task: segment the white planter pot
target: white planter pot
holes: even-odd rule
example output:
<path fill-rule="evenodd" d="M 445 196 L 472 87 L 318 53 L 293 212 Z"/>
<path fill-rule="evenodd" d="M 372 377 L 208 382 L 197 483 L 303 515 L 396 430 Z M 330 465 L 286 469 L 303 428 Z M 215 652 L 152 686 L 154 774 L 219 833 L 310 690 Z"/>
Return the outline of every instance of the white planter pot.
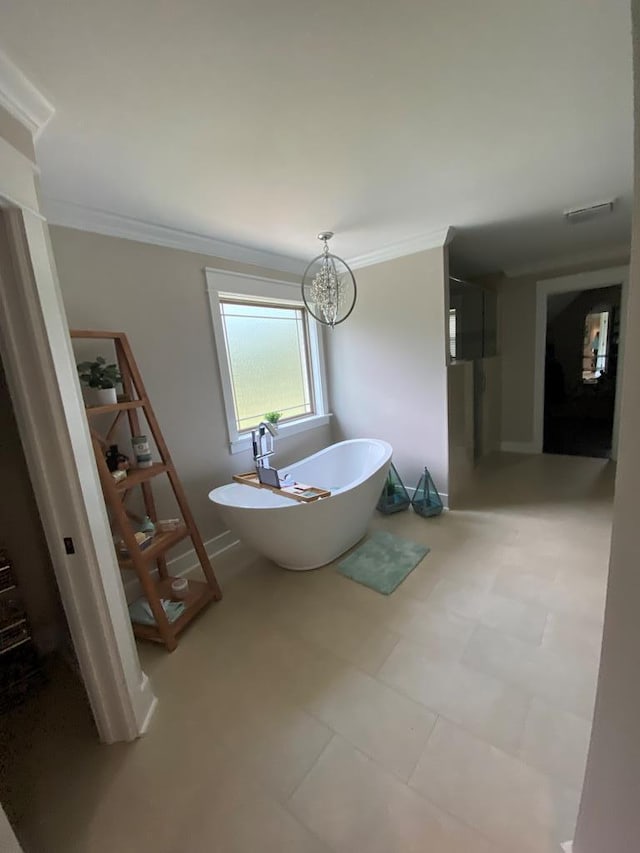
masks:
<path fill-rule="evenodd" d="M 106 389 L 94 388 L 83 386 L 83 396 L 86 405 L 92 407 L 115 404 L 117 401 L 117 395 L 115 387 Z"/>

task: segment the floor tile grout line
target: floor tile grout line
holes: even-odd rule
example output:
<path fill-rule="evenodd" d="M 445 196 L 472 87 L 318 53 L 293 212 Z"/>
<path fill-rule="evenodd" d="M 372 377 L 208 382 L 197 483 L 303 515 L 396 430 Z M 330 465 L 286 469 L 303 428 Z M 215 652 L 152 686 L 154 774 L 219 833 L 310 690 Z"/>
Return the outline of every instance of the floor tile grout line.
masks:
<path fill-rule="evenodd" d="M 418 765 L 422 757 L 425 753 L 435 730 L 438 722 L 441 718 L 440 714 L 434 712 L 434 720 L 428 735 L 422 748 L 417 756 L 412 768 L 407 777 L 405 784 L 410 787 L 410 781 L 415 774 Z"/>
<path fill-rule="evenodd" d="M 478 836 L 488 843 L 494 845 L 501 842 L 491 838 L 468 822 L 426 795 L 418 789 L 410 785 L 408 781 L 403 780 L 391 771 L 381 765 L 367 753 L 359 747 L 353 744 L 344 736 L 336 732 L 336 737 L 362 756 L 367 761 L 372 763 L 380 773 L 398 783 L 420 799 L 436 810 L 444 814 L 450 819 Z M 435 722 L 429 737 L 430 738 L 435 728 Z M 422 757 L 422 752 L 418 760 Z"/>
<path fill-rule="evenodd" d="M 451 724 L 461 729 L 471 736 L 486 743 L 486 744 L 495 748 L 516 759 L 520 759 L 520 755 L 516 752 L 511 752 L 503 746 L 494 743 L 485 736 L 463 724 L 453 719 L 445 713 L 416 699 L 408 694 L 401 688 L 389 684 L 385 681 L 381 682 L 389 686 L 405 698 L 411 699 L 413 702 L 417 702 L 436 717 L 435 721 L 424 748 L 423 752 L 432 734 L 438 719 L 442 719 Z M 501 681 L 506 686 L 512 689 L 517 689 L 525 696 L 528 707 L 526 712 L 525 719 L 529 712 L 531 704 L 536 695 L 519 687 L 515 687 L 491 675 L 485 676 L 494 679 L 492 680 Z M 477 671 L 482 676 L 487 674 Z M 422 753 L 416 762 L 416 767 Z M 523 763 L 528 764 L 528 762 L 523 761 Z"/>
<path fill-rule="evenodd" d="M 379 677 L 380 672 L 391 656 L 403 638 L 402 639 L 402 635 L 395 631 L 391 632 L 396 634 L 397 638 L 394 643 L 392 647 L 387 654 L 384 659 L 376 668 L 374 673 L 368 673 L 375 679 L 384 683 Z"/>
<path fill-rule="evenodd" d="M 331 732 L 331 736 L 324 745 L 310 766 L 288 795 L 284 800 L 283 804 L 289 804 L 292 799 L 317 765 L 329 747 L 336 737 L 341 737 L 339 734 L 331 729 L 329 729 Z"/>
<path fill-rule="evenodd" d="M 405 785 L 408 781 L 400 774 L 381 763 L 379 759 L 369 753 L 359 745 L 353 742 L 348 735 L 334 730 L 327 724 L 323 722 L 320 718 L 310 713 L 316 721 L 321 723 L 331 730 L 335 736 L 341 739 L 350 746 L 362 754 L 378 768 L 391 776 Z M 425 740 L 425 744 L 420 751 L 420 757 L 423 752 L 435 726 L 435 719 Z M 429 709 L 425 709 L 435 717 L 438 715 Z"/>

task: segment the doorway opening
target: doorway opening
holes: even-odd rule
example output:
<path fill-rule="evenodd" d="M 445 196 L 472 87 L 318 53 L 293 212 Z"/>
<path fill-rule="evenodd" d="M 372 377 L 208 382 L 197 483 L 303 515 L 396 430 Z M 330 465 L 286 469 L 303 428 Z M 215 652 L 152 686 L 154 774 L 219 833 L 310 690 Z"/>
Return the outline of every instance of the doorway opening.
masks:
<path fill-rule="evenodd" d="M 605 458 L 612 455 L 620 333 L 622 285 L 611 285 L 605 287 L 551 294 L 547 298 L 543 452 L 547 453 Z"/>
<path fill-rule="evenodd" d="M 76 660 L 52 562 L 37 504 L 1 356 L 0 359 L 0 472 L 4 486 L 0 498 L 0 765 L 3 769 L 0 785 L 0 797 L 9 820 L 20 838 L 22 821 L 30 816 L 33 782 L 44 753 L 46 738 L 55 732 L 62 719 L 69 719 L 73 711 L 74 725 L 79 725 L 81 719 L 93 738 L 97 737 L 89 704 Z"/>

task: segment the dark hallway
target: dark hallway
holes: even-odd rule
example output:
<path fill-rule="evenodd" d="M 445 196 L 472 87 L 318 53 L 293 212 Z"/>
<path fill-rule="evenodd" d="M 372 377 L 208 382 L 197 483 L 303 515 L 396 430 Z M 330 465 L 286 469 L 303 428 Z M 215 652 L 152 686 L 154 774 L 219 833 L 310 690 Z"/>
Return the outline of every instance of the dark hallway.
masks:
<path fill-rule="evenodd" d="M 611 454 L 614 418 L 620 326 L 621 286 L 617 285 L 592 290 L 578 291 L 550 296 L 548 300 L 545 381 L 544 453 L 608 458 Z"/>

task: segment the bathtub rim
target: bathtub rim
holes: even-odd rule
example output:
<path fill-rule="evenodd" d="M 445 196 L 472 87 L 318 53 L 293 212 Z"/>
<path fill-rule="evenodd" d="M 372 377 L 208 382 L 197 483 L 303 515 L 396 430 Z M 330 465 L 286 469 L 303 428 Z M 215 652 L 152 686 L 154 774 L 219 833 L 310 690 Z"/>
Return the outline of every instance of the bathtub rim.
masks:
<path fill-rule="evenodd" d="M 248 505 L 236 502 L 220 501 L 213 497 L 214 493 L 222 494 L 232 490 L 236 493 L 236 488 L 247 489 L 254 488 L 237 482 L 226 483 L 211 490 L 208 494 L 208 499 L 216 506 L 226 507 L 256 511 L 270 511 L 288 508 L 293 509 L 302 506 L 310 506 L 316 503 L 326 503 L 350 490 L 355 489 L 378 471 L 382 467 L 391 461 L 393 449 L 390 443 L 381 439 L 367 438 L 358 438 L 335 442 L 310 455 L 283 467 L 283 470 L 292 470 L 297 466 L 314 460 L 325 455 L 334 448 L 356 444 L 373 444 L 381 447 L 385 452 L 379 464 L 345 486 L 335 491 L 328 497 L 315 502 L 305 504 L 272 492 L 273 496 L 284 503 L 270 506 Z"/>

